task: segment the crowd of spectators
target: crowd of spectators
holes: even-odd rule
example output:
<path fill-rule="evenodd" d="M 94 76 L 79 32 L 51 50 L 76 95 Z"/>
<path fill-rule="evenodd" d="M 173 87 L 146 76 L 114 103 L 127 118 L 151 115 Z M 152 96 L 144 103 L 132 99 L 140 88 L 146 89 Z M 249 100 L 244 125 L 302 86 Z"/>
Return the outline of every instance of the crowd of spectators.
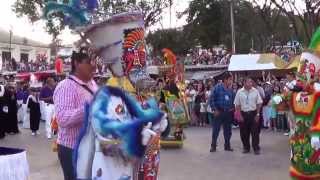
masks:
<path fill-rule="evenodd" d="M 184 56 L 179 56 L 177 57 L 177 61 L 183 60 L 181 61 L 183 61 L 185 65 L 206 65 L 225 64 L 223 65 L 229 64 L 231 56 L 231 55 L 228 51 L 221 49 L 217 50 L 209 49 L 205 49 L 200 51 L 198 50 Z M 163 65 L 164 63 L 163 57 L 152 57 L 150 62 L 148 62 L 148 65 Z"/>
<path fill-rule="evenodd" d="M 195 52 L 190 55 L 192 57 L 190 58 L 186 58 L 185 64 L 188 65 L 205 65 L 224 64 L 229 64 L 231 56 L 231 54 L 227 51 L 222 49 L 220 50 L 214 50 L 210 49 L 208 50 L 203 50 L 200 52 Z"/>
<path fill-rule="evenodd" d="M 27 62 L 18 62 L 13 58 L 9 61 L 4 61 L 2 69 L 6 71 L 10 71 L 25 72 L 30 72 L 43 71 L 50 70 L 54 69 L 54 65 L 52 61 L 52 63 L 49 63 L 45 61 L 35 61 L 31 60 Z"/>
<path fill-rule="evenodd" d="M 262 78 L 255 78 L 254 81 L 255 81 L 254 86 L 259 92 L 263 100 L 263 108 L 261 118 L 261 127 L 266 128 L 272 130 L 279 131 L 287 133 L 288 129 L 287 121 L 286 116 L 286 110 L 275 108 L 272 104 L 272 97 L 283 92 L 289 80 L 286 78 L 278 78 L 271 74 L 266 74 L 264 71 L 262 74 Z M 208 104 L 210 94 L 213 88 L 217 83 L 221 83 L 221 80 L 212 78 L 204 80 L 195 80 L 187 81 L 187 86 L 186 93 L 187 97 L 188 109 L 190 113 L 191 121 L 191 126 L 207 126 L 211 124 L 213 119 L 213 113 Z M 234 81 L 232 87 L 234 94 L 242 87 L 245 79 L 244 76 L 235 76 Z M 234 128 L 238 128 L 236 120 L 234 121 Z"/>
<path fill-rule="evenodd" d="M 287 62 L 289 62 L 290 61 L 292 57 L 296 56 L 296 55 L 301 53 L 301 50 L 298 48 L 287 46 L 277 46 L 270 48 L 270 52 L 273 53 L 274 53 L 280 57 Z"/>

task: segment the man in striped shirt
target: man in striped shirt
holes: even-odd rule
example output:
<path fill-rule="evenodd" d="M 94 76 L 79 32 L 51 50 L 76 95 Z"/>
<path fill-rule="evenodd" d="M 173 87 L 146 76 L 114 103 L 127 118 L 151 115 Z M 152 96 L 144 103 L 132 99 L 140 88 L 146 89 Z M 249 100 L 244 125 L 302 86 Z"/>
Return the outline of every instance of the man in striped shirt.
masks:
<path fill-rule="evenodd" d="M 81 128 L 83 123 L 85 111 L 85 104 L 90 102 L 92 100 L 94 92 L 97 90 L 97 86 L 93 79 L 93 75 L 95 68 L 95 61 L 90 59 L 88 55 L 83 48 L 78 52 L 73 52 L 71 59 L 72 69 L 72 74 L 66 79 L 60 82 L 57 86 L 54 92 L 53 99 L 55 107 L 55 111 L 59 127 L 57 145 L 58 143 L 58 156 L 60 161 L 64 176 L 64 180 L 75 180 L 75 172 L 72 163 L 72 153 L 76 143 Z"/>

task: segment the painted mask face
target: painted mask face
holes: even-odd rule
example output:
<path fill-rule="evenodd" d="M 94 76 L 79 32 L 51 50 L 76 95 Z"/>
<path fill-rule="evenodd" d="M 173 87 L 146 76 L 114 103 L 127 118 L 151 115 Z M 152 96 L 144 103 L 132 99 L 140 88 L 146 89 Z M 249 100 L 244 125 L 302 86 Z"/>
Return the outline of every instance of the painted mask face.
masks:
<path fill-rule="evenodd" d="M 140 28 L 135 28 L 137 29 L 131 29 L 125 30 L 124 35 L 123 52 L 123 61 L 125 64 L 125 73 L 128 74 L 130 73 L 131 69 L 136 68 L 141 68 L 145 66 L 146 64 L 146 54 L 144 36 L 144 29 Z"/>

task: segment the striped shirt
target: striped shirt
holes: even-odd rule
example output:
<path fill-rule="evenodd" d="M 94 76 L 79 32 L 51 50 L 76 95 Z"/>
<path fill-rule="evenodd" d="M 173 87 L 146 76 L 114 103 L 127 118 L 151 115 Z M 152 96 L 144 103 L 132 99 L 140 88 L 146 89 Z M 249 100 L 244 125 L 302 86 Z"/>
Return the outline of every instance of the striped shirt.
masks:
<path fill-rule="evenodd" d="M 76 141 L 79 135 L 80 130 L 83 124 L 85 109 L 85 104 L 90 102 L 94 96 L 90 92 L 80 85 L 85 85 L 89 88 L 94 92 L 96 92 L 98 87 L 97 86 L 93 79 L 87 83 L 86 83 L 74 76 L 69 76 L 76 81 L 74 81 L 68 78 L 60 82 L 57 86 L 54 92 L 53 98 L 58 125 L 59 126 L 57 143 L 66 147 L 72 148 L 73 149 L 76 143 Z"/>

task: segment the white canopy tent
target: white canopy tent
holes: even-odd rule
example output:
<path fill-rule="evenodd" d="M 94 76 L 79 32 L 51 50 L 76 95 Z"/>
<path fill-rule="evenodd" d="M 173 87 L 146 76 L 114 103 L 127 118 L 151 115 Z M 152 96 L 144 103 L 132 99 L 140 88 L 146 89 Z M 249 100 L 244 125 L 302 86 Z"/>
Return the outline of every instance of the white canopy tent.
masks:
<path fill-rule="evenodd" d="M 263 70 L 268 70 L 283 69 L 279 66 L 285 67 L 286 66 L 286 62 L 280 58 L 280 57 L 274 54 L 243 54 L 239 55 L 232 55 L 229 66 L 228 67 L 228 71 L 242 71 Z"/>

